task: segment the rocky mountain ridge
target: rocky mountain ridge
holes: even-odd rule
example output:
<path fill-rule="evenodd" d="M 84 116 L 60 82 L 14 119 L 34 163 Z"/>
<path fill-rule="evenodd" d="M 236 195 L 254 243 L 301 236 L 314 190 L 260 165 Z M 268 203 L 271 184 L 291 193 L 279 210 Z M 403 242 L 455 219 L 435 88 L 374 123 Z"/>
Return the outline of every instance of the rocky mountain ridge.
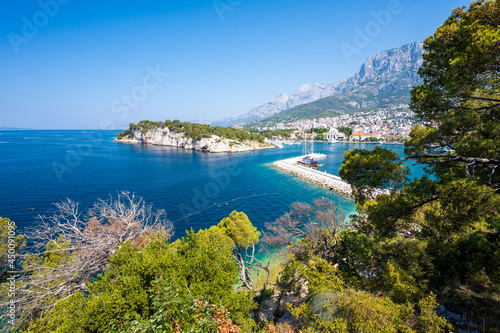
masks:
<path fill-rule="evenodd" d="M 278 95 L 269 102 L 253 109 L 243 115 L 232 118 L 226 118 L 215 121 L 211 125 L 227 126 L 251 122 L 269 117 L 286 110 L 332 96 L 353 93 L 364 90 L 376 96 L 380 92 L 395 91 L 401 89 L 408 89 L 412 86 L 420 84 L 421 80 L 418 74 L 418 70 L 423 62 L 423 42 L 415 42 L 395 49 L 383 51 L 367 59 L 353 76 L 333 84 L 321 83 L 305 84 L 289 95 L 285 94 Z M 364 101 L 370 105 L 369 100 Z"/>

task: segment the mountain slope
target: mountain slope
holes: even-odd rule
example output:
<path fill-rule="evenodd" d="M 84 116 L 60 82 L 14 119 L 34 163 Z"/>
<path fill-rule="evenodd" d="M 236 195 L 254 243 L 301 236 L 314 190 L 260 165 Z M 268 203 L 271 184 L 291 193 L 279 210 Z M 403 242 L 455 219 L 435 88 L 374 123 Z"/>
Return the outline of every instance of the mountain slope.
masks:
<path fill-rule="evenodd" d="M 247 123 L 264 119 L 291 109 L 297 112 L 293 108 L 336 95 L 345 95 L 343 99 L 330 99 L 331 103 L 327 103 L 323 106 L 323 112 L 333 115 L 338 111 L 359 108 L 364 103 L 371 103 L 380 104 L 380 100 L 374 97 L 381 93 L 402 90 L 408 90 L 412 86 L 421 82 L 417 72 L 423 61 L 422 57 L 423 47 L 423 42 L 415 42 L 395 49 L 387 50 L 368 58 L 353 76 L 333 84 L 317 83 L 304 85 L 300 87 L 290 95 L 283 94 L 276 97 L 268 103 L 255 108 L 243 115 L 233 118 L 227 118 L 216 121 L 212 124 L 228 126 L 235 124 Z M 315 110 L 324 102 L 310 106 Z M 355 101 L 358 97 L 363 98 L 363 101 Z M 353 92 L 363 96 L 352 96 Z M 295 118 L 297 114 L 287 118 Z M 394 101 L 401 99 L 397 97 Z M 304 110 L 299 107 L 298 110 Z"/>
<path fill-rule="evenodd" d="M 410 101 L 410 88 L 403 88 L 395 91 L 378 92 L 377 94 L 367 91 L 330 96 L 313 102 L 297 106 L 291 109 L 283 111 L 272 116 L 246 124 L 246 127 L 267 126 L 272 126 L 278 123 L 288 123 L 299 120 L 306 119 L 314 119 L 338 116 L 340 115 L 372 110 L 376 108 L 382 108 L 395 107 L 408 104 Z"/>

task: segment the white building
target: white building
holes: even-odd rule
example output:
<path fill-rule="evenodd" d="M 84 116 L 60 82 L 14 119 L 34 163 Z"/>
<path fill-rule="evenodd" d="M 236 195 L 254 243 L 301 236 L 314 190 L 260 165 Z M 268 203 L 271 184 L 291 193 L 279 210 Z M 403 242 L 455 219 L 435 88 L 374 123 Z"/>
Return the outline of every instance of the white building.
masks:
<path fill-rule="evenodd" d="M 336 141 L 343 140 L 345 139 L 345 135 L 343 132 L 339 132 L 338 130 L 334 128 L 330 128 L 329 132 L 324 133 L 324 136 L 327 141 L 331 142 Z"/>

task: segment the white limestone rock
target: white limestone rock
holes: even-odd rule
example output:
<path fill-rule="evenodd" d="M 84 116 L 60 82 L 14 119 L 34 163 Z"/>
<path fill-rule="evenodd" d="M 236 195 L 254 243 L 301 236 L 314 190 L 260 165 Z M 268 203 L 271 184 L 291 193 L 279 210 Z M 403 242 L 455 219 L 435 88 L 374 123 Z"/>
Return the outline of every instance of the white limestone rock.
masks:
<path fill-rule="evenodd" d="M 205 151 L 214 153 L 235 152 L 242 152 L 255 150 L 273 148 L 273 146 L 265 144 L 246 144 L 223 138 L 213 134 L 210 138 L 203 138 L 200 140 L 194 140 L 185 136 L 184 133 L 179 133 L 172 131 L 167 127 L 160 127 L 144 132 L 137 129 L 132 130 L 132 139 L 123 139 L 117 141 L 124 142 L 129 142 L 136 143 L 140 142 L 149 144 L 165 146 L 170 146 L 199 151 Z"/>

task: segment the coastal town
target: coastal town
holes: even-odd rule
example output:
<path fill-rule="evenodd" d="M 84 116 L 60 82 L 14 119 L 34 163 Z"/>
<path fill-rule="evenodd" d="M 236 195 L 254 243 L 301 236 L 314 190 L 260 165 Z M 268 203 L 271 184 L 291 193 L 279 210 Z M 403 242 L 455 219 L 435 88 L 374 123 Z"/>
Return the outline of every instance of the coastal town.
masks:
<path fill-rule="evenodd" d="M 278 123 L 273 127 L 258 127 L 254 129 L 258 132 L 277 130 L 289 131 L 289 139 L 296 139 L 305 133 L 306 138 L 311 139 L 318 139 L 331 142 L 340 141 L 389 141 L 400 142 L 409 138 L 411 128 L 415 126 L 417 122 L 414 118 L 414 113 L 410 110 L 408 105 L 401 104 L 396 107 L 352 114 L 344 114 L 340 116 L 307 120 L 299 120 L 288 124 Z M 347 131 L 338 129 L 351 129 Z M 278 137 L 273 139 L 282 139 Z"/>

